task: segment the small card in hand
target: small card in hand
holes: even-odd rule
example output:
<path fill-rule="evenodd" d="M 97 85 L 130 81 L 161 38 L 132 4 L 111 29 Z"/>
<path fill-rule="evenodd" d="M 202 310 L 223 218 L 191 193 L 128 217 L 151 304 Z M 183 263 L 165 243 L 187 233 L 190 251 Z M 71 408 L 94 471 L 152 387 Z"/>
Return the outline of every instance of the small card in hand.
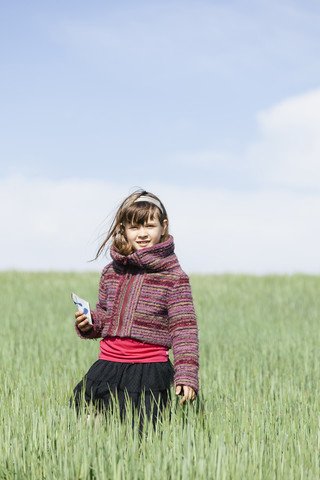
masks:
<path fill-rule="evenodd" d="M 82 311 L 87 317 L 89 321 L 89 324 L 92 325 L 92 321 L 89 303 L 86 301 L 77 296 L 76 294 L 72 293 L 71 296 L 74 303 L 77 306 L 78 310 L 78 311 Z"/>

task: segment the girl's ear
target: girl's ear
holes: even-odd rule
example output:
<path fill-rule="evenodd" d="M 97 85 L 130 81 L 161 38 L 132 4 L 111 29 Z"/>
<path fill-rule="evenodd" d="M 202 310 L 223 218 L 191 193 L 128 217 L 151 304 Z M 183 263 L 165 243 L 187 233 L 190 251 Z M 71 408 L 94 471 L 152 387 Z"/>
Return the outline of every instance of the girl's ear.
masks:
<path fill-rule="evenodd" d="M 162 225 L 162 229 L 161 236 L 164 236 L 168 226 L 168 220 L 166 219 L 164 219 Z"/>

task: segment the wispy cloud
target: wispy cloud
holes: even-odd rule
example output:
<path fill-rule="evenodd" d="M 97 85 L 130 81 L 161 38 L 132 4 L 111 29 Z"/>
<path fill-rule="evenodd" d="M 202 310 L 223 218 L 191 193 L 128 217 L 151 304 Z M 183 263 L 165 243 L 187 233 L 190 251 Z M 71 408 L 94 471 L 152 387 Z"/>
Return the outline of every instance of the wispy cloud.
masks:
<path fill-rule="evenodd" d="M 227 152 L 211 150 L 207 151 L 195 151 L 177 152 L 167 159 L 168 162 L 173 162 L 178 165 L 182 167 L 189 167 L 194 168 L 194 167 L 206 169 L 219 168 L 225 168 L 229 166 L 234 167 L 237 160 L 234 156 Z"/>
<path fill-rule="evenodd" d="M 234 178 L 240 178 L 247 187 L 256 188 L 260 187 L 267 188 L 315 189 L 320 190 L 320 88 L 306 93 L 286 99 L 256 115 L 258 137 L 247 145 L 242 153 L 235 155 L 227 151 L 193 151 L 177 152 L 165 160 L 169 163 L 182 166 L 188 169 L 199 169 L 213 176 L 224 172 L 225 178 L 229 176 L 229 182 Z"/>
<path fill-rule="evenodd" d="M 145 75 L 157 69 L 161 79 L 171 70 L 171 80 L 188 74 L 192 76 L 205 73 L 214 74 L 230 79 L 230 74 L 237 72 L 238 81 L 243 71 L 253 72 L 271 62 L 279 63 L 285 59 L 295 61 L 305 55 L 315 53 L 314 39 L 320 35 L 317 28 L 320 11 L 311 11 L 287 1 L 285 6 L 277 2 L 236 2 L 220 3 L 187 1 L 189 2 L 172 2 L 134 3 L 100 12 L 98 17 L 94 10 L 88 14 L 86 19 L 66 17 L 55 25 L 55 36 L 59 42 L 63 42 L 83 55 L 106 65 L 111 60 L 117 60 L 120 69 L 123 61 L 127 65 L 144 65 Z"/>

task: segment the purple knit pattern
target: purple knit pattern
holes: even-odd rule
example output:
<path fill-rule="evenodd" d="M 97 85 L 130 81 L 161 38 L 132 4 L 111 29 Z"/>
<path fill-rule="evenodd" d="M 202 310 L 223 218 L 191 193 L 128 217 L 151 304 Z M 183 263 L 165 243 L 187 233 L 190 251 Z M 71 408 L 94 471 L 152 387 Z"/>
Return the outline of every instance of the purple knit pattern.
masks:
<path fill-rule="evenodd" d="M 109 336 L 129 337 L 144 342 L 165 346 L 173 350 L 175 376 L 174 380 L 176 385 L 188 385 L 198 391 L 198 373 L 199 365 L 198 342 L 198 329 L 189 279 L 180 266 L 174 251 L 174 243 L 171 236 L 168 241 L 136 252 L 127 256 L 121 255 L 111 249 L 112 262 L 105 267 L 102 273 L 99 286 L 99 299 L 95 310 L 91 311 L 94 327 L 86 334 L 81 333 L 76 326 L 77 334 L 82 338 L 97 338 Z"/>

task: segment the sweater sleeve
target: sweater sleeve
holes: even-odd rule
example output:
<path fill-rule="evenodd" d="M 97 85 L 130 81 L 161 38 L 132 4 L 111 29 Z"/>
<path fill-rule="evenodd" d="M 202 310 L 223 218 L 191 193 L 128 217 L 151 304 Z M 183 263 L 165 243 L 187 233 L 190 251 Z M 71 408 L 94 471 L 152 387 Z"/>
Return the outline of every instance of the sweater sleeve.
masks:
<path fill-rule="evenodd" d="M 102 273 L 99 284 L 99 292 L 98 301 L 95 310 L 91 310 L 91 315 L 93 326 L 88 332 L 81 332 L 75 323 L 75 328 L 78 336 L 84 339 L 93 339 L 100 338 L 101 334 L 106 322 L 107 316 L 107 292 L 105 282 L 105 269 Z"/>
<path fill-rule="evenodd" d="M 198 380 L 199 360 L 199 354 L 198 329 L 189 279 L 187 275 L 180 277 L 173 287 L 170 296 L 168 306 L 169 328 L 171 336 L 174 361 L 174 368 L 175 372 L 174 381 L 175 385 L 188 385 L 198 392 L 199 388 Z"/>

